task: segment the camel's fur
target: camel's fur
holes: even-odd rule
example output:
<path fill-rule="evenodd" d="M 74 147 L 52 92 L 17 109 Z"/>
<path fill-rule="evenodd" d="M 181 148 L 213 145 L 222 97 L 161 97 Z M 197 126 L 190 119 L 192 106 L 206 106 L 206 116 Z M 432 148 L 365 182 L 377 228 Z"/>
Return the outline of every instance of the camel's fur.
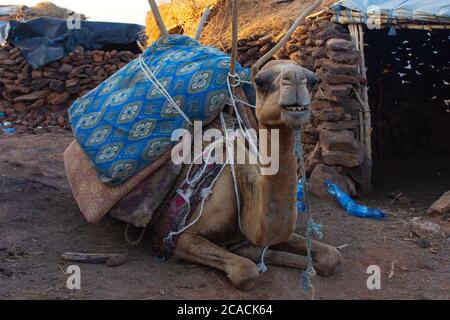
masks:
<path fill-rule="evenodd" d="M 313 74 L 290 61 L 269 62 L 261 71 L 255 71 L 254 76 L 257 84 L 257 116 L 260 129 L 280 130 L 280 170 L 275 176 L 264 176 L 260 174 L 260 167 L 255 165 L 235 165 L 241 204 L 241 214 L 242 230 L 239 229 L 237 203 L 233 181 L 229 165 L 222 173 L 213 189 L 213 193 L 206 203 L 203 214 L 199 221 L 179 237 L 175 251 L 175 256 L 188 261 L 209 266 L 224 271 L 235 287 L 245 290 L 252 289 L 259 275 L 259 271 L 255 263 L 261 252 L 261 247 L 272 246 L 267 252 L 267 262 L 303 269 L 307 267 L 305 238 L 295 234 L 297 215 L 296 199 L 297 163 L 294 154 L 295 137 L 294 130 L 307 122 L 309 118 L 309 111 L 290 113 L 284 108 L 289 105 L 307 106 L 310 100 L 307 88 L 316 81 Z M 326 276 L 332 275 L 340 263 L 340 254 L 336 248 L 317 242 L 313 242 L 313 261 L 318 274 Z M 248 246 L 234 246 L 233 253 L 225 249 L 244 241 L 250 242 Z M 189 223 L 195 220 L 200 213 L 199 208 L 191 218 Z"/>

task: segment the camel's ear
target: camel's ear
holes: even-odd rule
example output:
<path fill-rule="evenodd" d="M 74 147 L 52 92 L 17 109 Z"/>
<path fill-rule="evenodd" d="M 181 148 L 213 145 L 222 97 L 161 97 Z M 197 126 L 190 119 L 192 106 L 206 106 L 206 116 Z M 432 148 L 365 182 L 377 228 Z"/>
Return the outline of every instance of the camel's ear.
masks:
<path fill-rule="evenodd" d="M 314 87 L 316 86 L 319 80 L 315 73 L 307 69 L 302 67 L 302 69 L 307 79 L 308 83 L 309 86 Z"/>

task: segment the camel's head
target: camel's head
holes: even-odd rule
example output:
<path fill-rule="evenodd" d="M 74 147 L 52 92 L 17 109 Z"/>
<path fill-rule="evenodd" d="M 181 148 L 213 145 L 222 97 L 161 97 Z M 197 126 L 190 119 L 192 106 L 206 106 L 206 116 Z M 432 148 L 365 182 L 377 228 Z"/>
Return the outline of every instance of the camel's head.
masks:
<path fill-rule="evenodd" d="M 286 60 L 280 60 L 278 61 L 271 61 L 259 70 L 253 69 L 253 79 L 257 93 L 256 108 L 256 113 L 259 123 L 268 128 L 281 127 L 299 128 L 307 124 L 310 119 L 310 110 L 309 108 L 311 101 L 309 90 L 317 84 L 318 80 L 315 74 L 292 61 Z"/>

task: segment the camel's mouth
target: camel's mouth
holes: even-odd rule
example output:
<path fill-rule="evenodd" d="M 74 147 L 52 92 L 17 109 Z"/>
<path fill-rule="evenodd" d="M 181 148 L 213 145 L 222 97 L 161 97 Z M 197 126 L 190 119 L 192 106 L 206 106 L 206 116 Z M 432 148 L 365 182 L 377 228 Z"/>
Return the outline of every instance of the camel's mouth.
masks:
<path fill-rule="evenodd" d="M 292 105 L 290 106 L 283 106 L 283 108 L 289 111 L 297 112 L 306 111 L 308 110 L 309 106 L 304 106 Z"/>
<path fill-rule="evenodd" d="M 310 115 L 311 115 L 310 111 L 309 106 L 290 105 L 292 106 L 283 106 L 282 108 L 281 117 L 288 127 L 297 128 L 305 126 L 310 120 Z"/>

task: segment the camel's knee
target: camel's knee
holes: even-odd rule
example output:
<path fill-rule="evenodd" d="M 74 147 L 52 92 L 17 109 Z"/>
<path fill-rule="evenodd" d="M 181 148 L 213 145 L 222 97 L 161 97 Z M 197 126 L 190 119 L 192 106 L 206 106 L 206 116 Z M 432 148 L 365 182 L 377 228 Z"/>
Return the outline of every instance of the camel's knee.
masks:
<path fill-rule="evenodd" d="M 192 262 L 210 266 L 218 269 L 224 271 L 229 279 L 236 288 L 246 291 L 252 289 L 258 279 L 259 271 L 255 263 L 248 259 L 234 254 L 197 235 L 189 234 L 182 234 L 179 238 L 175 250 L 174 255 L 178 258 Z"/>
<path fill-rule="evenodd" d="M 314 257 L 314 265 L 317 272 L 320 276 L 329 277 L 335 274 L 338 267 L 341 263 L 341 255 L 339 251 L 334 247 L 328 246 L 327 250 L 322 251 L 321 254 Z"/>
<path fill-rule="evenodd" d="M 174 257 L 181 259 L 186 259 L 188 255 L 189 256 L 192 251 L 194 245 L 195 247 L 194 238 L 189 234 L 181 234 L 177 240 L 177 242 L 173 253 Z"/>
<path fill-rule="evenodd" d="M 232 283 L 234 287 L 240 290 L 247 291 L 252 289 L 256 283 L 259 276 L 259 272 L 258 268 L 254 262 L 247 258 L 239 257 L 239 260 L 235 262 L 227 268 L 226 272 L 227 276 Z"/>

